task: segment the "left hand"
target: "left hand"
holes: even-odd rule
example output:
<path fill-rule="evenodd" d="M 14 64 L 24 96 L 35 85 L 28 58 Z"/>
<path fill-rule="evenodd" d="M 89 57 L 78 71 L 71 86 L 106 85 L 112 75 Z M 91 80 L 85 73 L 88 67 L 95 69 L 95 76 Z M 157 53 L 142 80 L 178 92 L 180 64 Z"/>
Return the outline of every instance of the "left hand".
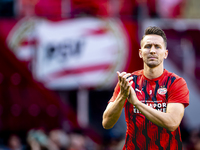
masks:
<path fill-rule="evenodd" d="M 139 101 L 136 94 L 134 89 L 133 88 L 132 86 L 130 89 L 130 93 L 128 94 L 130 94 L 128 98 L 127 99 L 131 104 L 136 105 Z"/>

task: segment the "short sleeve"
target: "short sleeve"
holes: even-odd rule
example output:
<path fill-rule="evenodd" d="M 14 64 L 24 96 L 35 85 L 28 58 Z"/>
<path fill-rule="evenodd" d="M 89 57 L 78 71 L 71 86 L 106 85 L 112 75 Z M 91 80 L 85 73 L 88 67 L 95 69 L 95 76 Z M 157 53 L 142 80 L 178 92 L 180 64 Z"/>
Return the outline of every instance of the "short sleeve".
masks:
<path fill-rule="evenodd" d="M 115 101 L 120 91 L 120 87 L 119 84 L 117 84 L 114 90 L 113 95 L 109 101 L 108 102 L 108 103 L 113 102 Z M 127 98 L 124 104 L 124 108 L 127 102 Z"/>
<path fill-rule="evenodd" d="M 183 78 L 180 78 L 176 79 L 169 89 L 168 94 L 168 103 L 182 103 L 186 108 L 189 104 L 189 91 L 186 83 L 184 79 Z"/>
<path fill-rule="evenodd" d="M 118 95 L 120 91 L 120 87 L 118 83 L 117 84 L 114 90 L 113 95 L 109 101 L 108 104 L 110 102 L 114 102 Z"/>

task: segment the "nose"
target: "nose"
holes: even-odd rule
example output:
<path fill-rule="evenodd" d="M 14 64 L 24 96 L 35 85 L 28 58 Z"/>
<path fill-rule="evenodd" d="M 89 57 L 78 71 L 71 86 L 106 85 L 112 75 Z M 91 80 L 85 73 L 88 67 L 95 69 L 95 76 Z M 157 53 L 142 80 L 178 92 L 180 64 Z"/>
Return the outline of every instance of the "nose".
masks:
<path fill-rule="evenodd" d="M 156 50 L 155 47 L 156 46 L 152 46 L 150 50 L 150 53 L 155 53 Z"/>

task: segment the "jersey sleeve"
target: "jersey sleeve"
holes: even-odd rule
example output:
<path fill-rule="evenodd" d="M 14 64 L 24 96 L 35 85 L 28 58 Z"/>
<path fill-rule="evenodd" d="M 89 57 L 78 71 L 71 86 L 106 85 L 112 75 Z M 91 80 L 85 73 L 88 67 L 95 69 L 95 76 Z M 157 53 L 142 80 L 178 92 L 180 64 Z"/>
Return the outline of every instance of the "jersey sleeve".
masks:
<path fill-rule="evenodd" d="M 108 104 L 110 102 L 114 102 L 118 95 L 120 91 L 120 87 L 118 83 L 117 84 L 114 90 L 113 95 L 109 101 Z"/>
<path fill-rule="evenodd" d="M 168 103 L 182 103 L 186 108 L 189 104 L 189 91 L 186 83 L 184 79 L 182 78 L 178 78 L 178 80 L 177 78 L 171 86 L 168 92 Z"/>
<path fill-rule="evenodd" d="M 108 102 L 108 103 L 113 102 L 115 101 L 120 91 L 120 87 L 118 83 L 117 84 L 114 90 L 113 95 L 109 101 Z M 126 99 L 124 104 L 124 108 L 127 102 L 127 99 Z"/>
<path fill-rule="evenodd" d="M 120 91 L 120 87 L 118 83 L 117 82 L 117 86 L 116 84 L 113 94 L 113 96 L 111 98 L 108 102 L 109 103 L 110 102 L 114 102 L 118 95 Z M 133 82 L 132 86 L 133 88 L 135 84 Z M 124 106 L 127 102 L 127 98 L 124 104 Z M 131 74 L 134 75 L 134 73 Z M 140 72 L 141 72 L 141 71 L 140 70 Z M 130 82 L 131 82 L 131 81 L 130 80 Z"/>

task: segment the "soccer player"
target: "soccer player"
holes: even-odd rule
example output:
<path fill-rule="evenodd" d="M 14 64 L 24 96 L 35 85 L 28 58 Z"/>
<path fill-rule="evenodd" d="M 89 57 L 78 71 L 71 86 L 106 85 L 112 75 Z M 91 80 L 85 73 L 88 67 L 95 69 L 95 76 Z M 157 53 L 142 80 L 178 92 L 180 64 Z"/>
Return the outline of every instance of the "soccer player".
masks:
<path fill-rule="evenodd" d="M 168 55 L 167 44 L 167 39 L 164 31 L 157 27 L 149 27 L 145 30 L 145 34 L 141 41 L 141 49 L 139 49 L 139 57 L 143 59 L 143 70 L 136 71 L 131 74 L 124 72 L 117 72 L 118 78 L 118 82 L 115 88 L 112 98 L 110 99 L 106 109 L 103 114 L 103 119 L 102 124 L 105 129 L 109 129 L 113 127 L 119 118 L 124 107 L 125 109 L 125 118 L 127 125 L 126 138 L 123 150 L 178 150 L 182 149 L 182 143 L 180 131 L 180 127 L 179 126 L 184 115 L 184 108 L 189 105 L 189 92 L 185 80 L 177 75 L 164 69 L 164 59 L 166 59 Z"/>

